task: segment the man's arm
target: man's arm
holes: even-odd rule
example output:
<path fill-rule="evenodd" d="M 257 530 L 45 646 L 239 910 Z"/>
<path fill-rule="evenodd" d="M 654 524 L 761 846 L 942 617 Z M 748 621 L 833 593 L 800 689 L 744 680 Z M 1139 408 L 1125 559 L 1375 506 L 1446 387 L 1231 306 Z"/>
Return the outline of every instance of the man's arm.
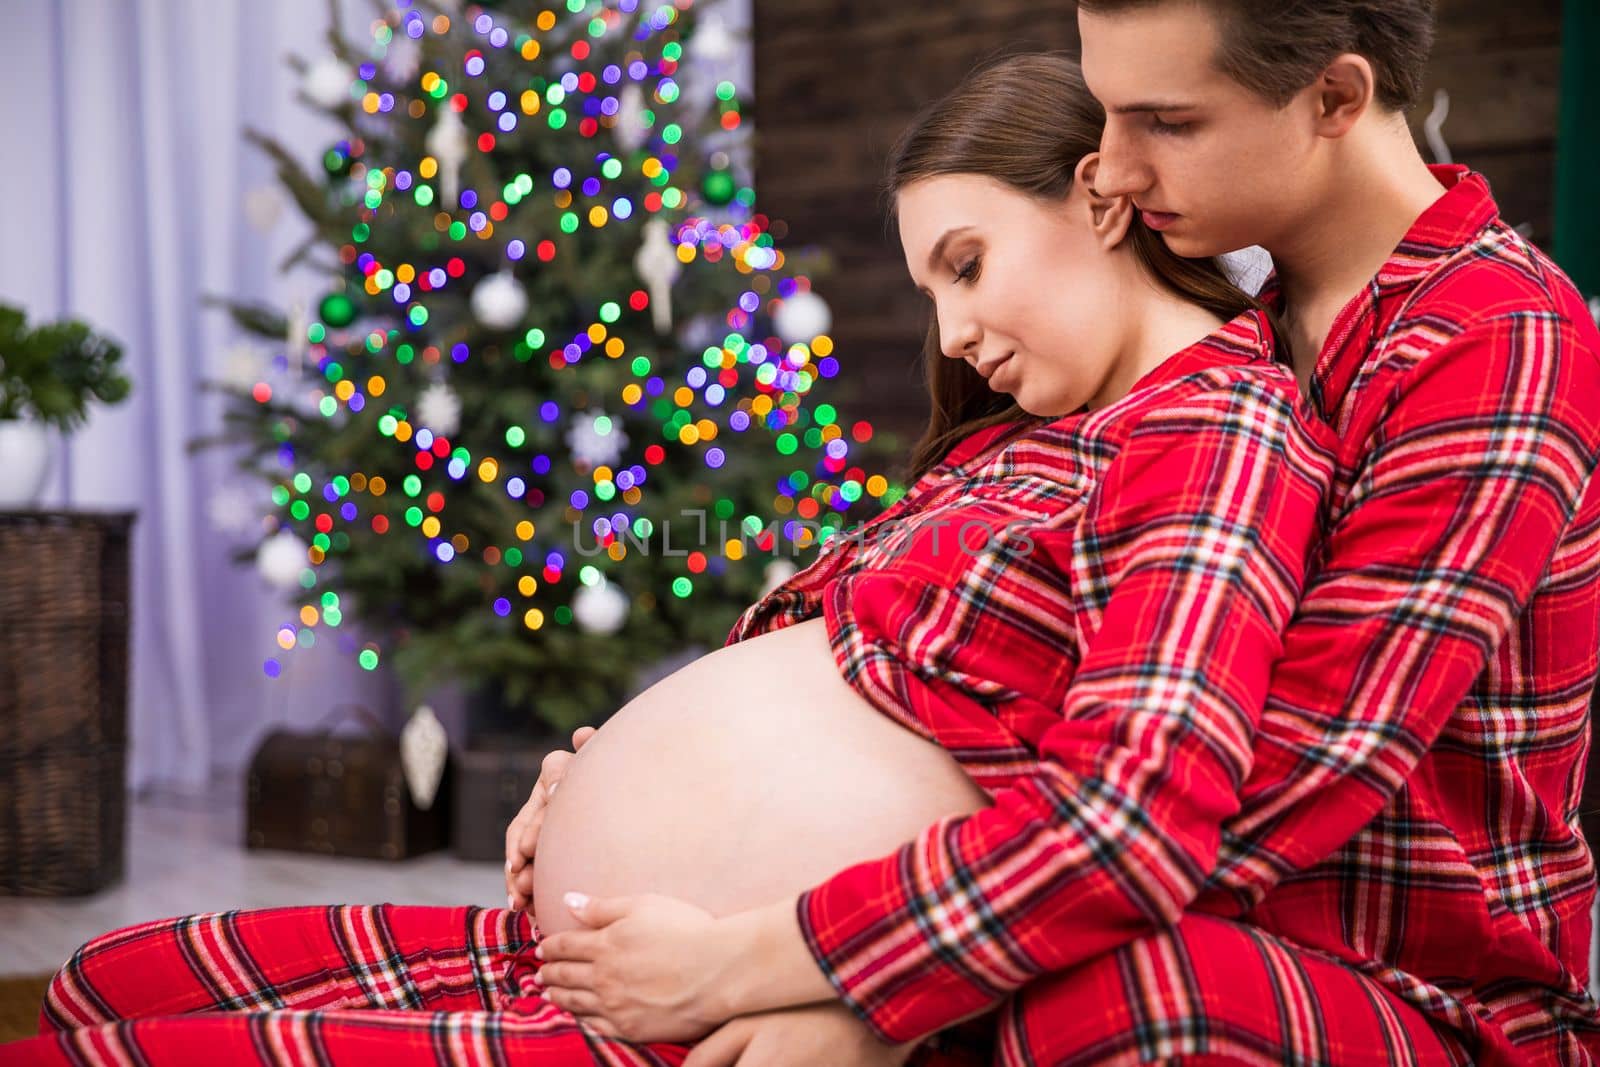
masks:
<path fill-rule="evenodd" d="M 1251 907 L 1288 873 L 1311 868 L 1342 846 L 1384 809 L 1431 748 L 1519 620 L 1580 507 L 1600 454 L 1600 360 L 1590 343 L 1591 333 L 1550 312 L 1530 311 L 1497 315 L 1468 328 L 1386 387 L 1366 386 L 1387 400 L 1347 504 L 1327 535 L 1320 565 L 1285 636 L 1285 652 L 1274 673 L 1240 816 L 1228 825 L 1215 884 L 1243 908 Z M 1596 617 L 1600 615 L 1600 550 L 1557 580 L 1571 626 L 1523 637 L 1551 647 L 1572 642 L 1571 663 L 1593 662 Z"/>

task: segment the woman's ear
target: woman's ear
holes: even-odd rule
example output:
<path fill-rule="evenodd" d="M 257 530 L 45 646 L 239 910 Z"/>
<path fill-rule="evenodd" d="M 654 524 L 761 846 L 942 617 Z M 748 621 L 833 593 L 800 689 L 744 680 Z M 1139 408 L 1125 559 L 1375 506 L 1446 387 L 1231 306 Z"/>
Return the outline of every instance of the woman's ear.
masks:
<path fill-rule="evenodd" d="M 1120 246 L 1126 238 L 1134 218 L 1134 208 L 1130 197 L 1104 197 L 1095 191 L 1094 184 L 1100 161 L 1100 154 L 1096 152 L 1083 156 L 1075 170 L 1075 186 L 1082 191 L 1088 206 L 1090 224 L 1103 249 L 1109 252 Z"/>

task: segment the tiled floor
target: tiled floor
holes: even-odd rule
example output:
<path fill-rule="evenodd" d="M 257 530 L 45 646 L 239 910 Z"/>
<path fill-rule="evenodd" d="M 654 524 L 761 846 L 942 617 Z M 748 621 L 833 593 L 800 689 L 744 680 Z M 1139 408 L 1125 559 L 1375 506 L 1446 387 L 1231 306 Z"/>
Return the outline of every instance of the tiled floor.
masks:
<path fill-rule="evenodd" d="M 241 845 L 243 813 L 239 790 L 228 784 L 204 798 L 167 796 L 130 801 L 126 876 L 121 883 L 93 896 L 72 898 L 0 897 L 0 975 L 54 972 L 82 942 L 108 930 L 156 918 L 206 911 L 307 904 L 392 902 L 424 904 L 504 906 L 503 871 L 498 863 L 466 863 L 443 851 L 396 863 L 328 858 L 284 852 L 248 851 Z"/>

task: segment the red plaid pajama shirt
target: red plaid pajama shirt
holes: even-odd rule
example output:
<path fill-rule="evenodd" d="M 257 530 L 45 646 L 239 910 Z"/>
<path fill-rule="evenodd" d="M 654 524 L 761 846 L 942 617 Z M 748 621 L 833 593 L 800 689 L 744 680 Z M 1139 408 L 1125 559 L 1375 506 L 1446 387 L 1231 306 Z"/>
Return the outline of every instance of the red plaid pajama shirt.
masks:
<path fill-rule="evenodd" d="M 1339 961 L 1408 1012 L 1426 1015 L 1480 1063 L 1593 1064 L 1600 1049 L 1600 1012 L 1586 989 L 1595 866 L 1578 824 L 1600 621 L 1600 340 L 1583 302 L 1558 270 L 1501 221 L 1484 180 L 1460 167 L 1437 169 L 1444 190 L 1365 291 L 1337 319 L 1312 381 L 1315 412 L 1337 432 L 1337 468 L 1312 569 L 1267 689 L 1260 673 L 1278 656 L 1275 597 L 1291 588 L 1292 552 L 1253 542 L 1249 568 L 1229 575 L 1193 547 L 1234 560 L 1246 530 L 1270 538 L 1295 516 L 1242 513 L 1194 444 L 1173 432 L 1144 463 L 1159 476 L 1134 484 L 1107 470 L 1101 506 L 1131 515 L 1071 544 L 1072 596 L 1056 601 L 979 576 L 948 591 L 904 591 L 886 582 L 848 599 L 819 588 L 840 663 L 867 695 L 915 730 L 938 734 L 981 782 L 1017 777 L 990 811 L 938 823 L 893 855 L 849 869 L 801 895 L 796 911 L 812 953 L 842 998 L 888 1040 L 906 1041 L 1007 996 L 1031 980 L 1135 943 L 1184 915 L 1234 920 L 1305 960 Z M 1048 661 L 989 642 L 997 611 L 1020 631 L 1078 618 L 1064 707 L 1013 713 L 1006 684 L 970 699 L 958 693 L 963 672 L 1011 683 L 1051 671 Z M 1106 987 L 1147 1020 L 1122 1036 L 1197 1054 L 1233 1024 L 1172 1000 L 1172 976 L 1126 959 Z M 1257 1004 L 1263 1030 L 1299 1035 L 1275 1050 L 1287 1062 L 1327 1062 L 1317 1036 L 1358 1001 L 1331 1001 L 1306 980 L 1278 984 Z M 1219 618 L 1214 593 L 1231 585 L 1242 615 Z M 1063 1046 L 1044 1041 L 1016 1062 L 1050 1062 Z M 1101 1009 L 1057 999 L 1057 1019 Z M 797 590 L 792 615 L 813 610 Z"/>

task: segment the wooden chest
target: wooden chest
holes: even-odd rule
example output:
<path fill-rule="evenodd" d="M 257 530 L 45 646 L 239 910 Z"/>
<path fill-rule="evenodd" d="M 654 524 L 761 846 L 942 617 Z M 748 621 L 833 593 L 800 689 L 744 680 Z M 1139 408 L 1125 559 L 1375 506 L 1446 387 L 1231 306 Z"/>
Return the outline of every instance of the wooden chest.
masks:
<path fill-rule="evenodd" d="M 365 734 L 337 734 L 326 728 L 310 733 L 278 729 L 265 736 L 252 757 L 247 778 L 245 844 L 250 848 L 279 849 L 348 857 L 400 860 L 448 846 L 453 769 L 449 761 L 430 807 L 424 811 L 413 799 L 402 768 L 399 739 L 389 733 L 378 719 L 365 709 L 335 709 L 357 711 L 369 727 Z"/>
<path fill-rule="evenodd" d="M 529 797 L 539 777 L 544 757 L 556 748 L 570 748 L 570 741 L 551 735 L 543 739 L 512 738 L 479 740 L 493 747 L 469 748 L 458 753 L 452 852 L 460 859 L 478 861 L 504 861 L 506 829 Z"/>

